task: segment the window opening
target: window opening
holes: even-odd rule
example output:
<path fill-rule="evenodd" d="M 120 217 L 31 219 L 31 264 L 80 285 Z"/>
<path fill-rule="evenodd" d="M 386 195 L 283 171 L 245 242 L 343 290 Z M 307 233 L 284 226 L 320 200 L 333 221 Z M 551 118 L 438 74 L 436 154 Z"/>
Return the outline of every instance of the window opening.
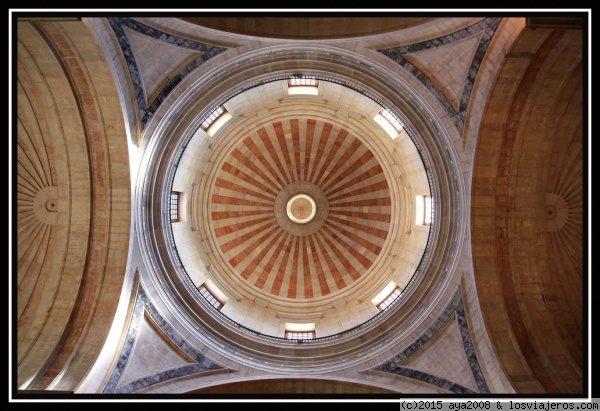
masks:
<path fill-rule="evenodd" d="M 312 77 L 304 77 L 298 76 L 288 80 L 288 94 L 292 95 L 297 94 L 303 94 L 318 95 L 318 86 L 319 82 L 316 78 Z"/>
<path fill-rule="evenodd" d="M 399 287 L 396 287 L 393 291 L 378 307 L 380 311 L 384 310 L 393 303 L 396 299 L 398 297 L 401 295 L 401 291 Z"/>
<path fill-rule="evenodd" d="M 222 106 L 220 106 L 211 113 L 204 121 L 201 125 L 201 128 L 207 132 L 212 137 L 228 120 L 232 118 L 232 115 Z"/>
<path fill-rule="evenodd" d="M 386 287 L 374 298 L 370 301 L 381 311 L 382 311 L 394 302 L 397 297 L 403 292 L 398 285 L 394 281 L 390 281 Z"/>
<path fill-rule="evenodd" d="M 401 121 L 388 110 L 383 108 L 375 115 L 374 119 L 390 136 L 393 139 L 397 138 L 400 133 L 405 129 Z"/>
<path fill-rule="evenodd" d="M 433 206 L 432 197 L 429 195 L 417 195 L 416 198 L 416 219 L 415 223 L 418 225 L 424 225 L 426 226 L 431 225 L 432 220 Z"/>
<path fill-rule="evenodd" d="M 294 77 L 288 80 L 288 85 L 291 86 L 317 86 L 319 81 L 315 79 L 317 78 L 311 77 Z"/>
<path fill-rule="evenodd" d="M 179 221 L 179 214 L 178 210 L 179 204 L 179 193 L 177 192 L 171 192 L 170 197 L 170 216 L 171 222 L 175 222 Z"/>
<path fill-rule="evenodd" d="M 426 225 L 430 225 L 432 221 L 432 200 L 431 196 L 426 196 L 425 199 L 425 213 L 424 222 Z"/>
<path fill-rule="evenodd" d="M 285 323 L 285 338 L 293 340 L 307 340 L 314 339 L 316 335 L 315 332 L 315 323 Z"/>
<path fill-rule="evenodd" d="M 315 334 L 313 330 L 313 332 L 292 332 L 288 331 L 287 333 L 286 331 L 286 337 L 287 339 L 296 340 L 310 340 L 315 338 Z"/>
<path fill-rule="evenodd" d="M 386 109 L 382 109 L 380 112 L 381 115 L 392 124 L 398 133 L 399 133 L 404 129 L 403 125 L 390 111 Z"/>
<path fill-rule="evenodd" d="M 209 303 L 214 307 L 219 310 L 222 308 L 222 304 L 204 285 L 199 288 L 199 292 L 200 292 L 202 296 L 204 296 Z"/>
<path fill-rule="evenodd" d="M 210 126 L 220 115 L 224 113 L 224 109 L 221 105 L 211 113 L 205 120 L 202 124 L 202 128 L 206 131 Z"/>

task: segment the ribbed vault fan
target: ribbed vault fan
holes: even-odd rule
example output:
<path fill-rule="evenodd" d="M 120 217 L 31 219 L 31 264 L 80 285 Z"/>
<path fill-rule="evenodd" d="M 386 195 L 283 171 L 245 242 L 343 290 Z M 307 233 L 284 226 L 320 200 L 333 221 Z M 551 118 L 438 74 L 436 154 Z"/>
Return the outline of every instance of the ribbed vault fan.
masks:
<path fill-rule="evenodd" d="M 328 295 L 343 289 L 358 279 L 369 269 L 380 254 L 388 234 L 392 213 L 392 201 L 387 180 L 379 161 L 363 142 L 343 128 L 327 122 L 303 118 L 276 122 L 263 126 L 240 141 L 225 157 L 214 178 L 209 208 L 212 231 L 220 252 L 233 271 L 252 286 L 282 298 L 297 299 L 310 299 Z"/>

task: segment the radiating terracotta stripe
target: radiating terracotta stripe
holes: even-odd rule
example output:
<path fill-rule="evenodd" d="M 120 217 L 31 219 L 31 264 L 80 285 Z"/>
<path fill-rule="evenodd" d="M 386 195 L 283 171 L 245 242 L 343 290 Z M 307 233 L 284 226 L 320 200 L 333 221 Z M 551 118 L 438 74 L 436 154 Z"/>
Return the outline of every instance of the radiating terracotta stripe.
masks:
<path fill-rule="evenodd" d="M 327 144 L 327 139 L 328 141 L 333 126 L 329 123 L 325 123 L 324 125 L 318 142 L 317 151 L 313 159 L 309 163 L 312 165 L 308 181 L 314 182 L 314 177 L 316 172 L 319 167 L 320 161 Z"/>
<path fill-rule="evenodd" d="M 291 158 L 290 157 L 290 148 L 288 147 L 286 138 L 281 121 L 273 124 L 277 139 L 286 164 L 290 182 L 295 181 L 294 170 Z M 293 153 L 293 147 L 292 150 Z"/>
<path fill-rule="evenodd" d="M 268 216 L 262 218 L 250 220 L 218 228 L 215 228 L 214 232 L 216 237 L 218 237 L 238 231 L 269 220 L 273 220 L 273 216 Z"/>
<path fill-rule="evenodd" d="M 258 202 L 250 200 L 240 199 L 233 197 L 214 194 L 212 198 L 212 203 L 217 204 L 241 205 L 245 205 L 261 207 L 265 207 L 272 208 L 272 204 Z"/>
<path fill-rule="evenodd" d="M 277 241 L 282 235 L 284 233 L 283 230 L 279 230 L 271 240 L 264 247 L 258 255 L 253 259 L 250 262 L 241 273 L 242 277 L 247 280 L 250 276 L 257 268 L 260 263 L 277 242 Z M 264 284 L 264 279 L 262 285 L 254 284 L 261 288 Z"/>
<path fill-rule="evenodd" d="M 288 289 L 287 298 L 291 298 L 295 299 L 297 294 L 297 282 L 299 259 L 299 252 L 300 252 L 299 248 L 300 238 L 295 236 L 294 241 L 294 255 L 292 261 L 291 272 Z"/>
<path fill-rule="evenodd" d="M 270 292 L 275 295 L 279 295 L 284 279 L 288 270 L 288 263 L 292 247 L 292 243 L 295 241 L 295 237 L 288 234 L 286 237 L 286 241 L 284 254 L 278 268 L 277 273 L 271 288 Z"/>
<path fill-rule="evenodd" d="M 236 167 L 227 162 L 223 164 L 222 169 L 232 175 L 233 177 L 241 179 L 254 186 L 266 192 L 275 196 L 277 195 L 277 192 L 266 186 L 246 173 L 242 171 Z"/>
<path fill-rule="evenodd" d="M 380 165 L 376 163 L 376 165 L 372 167 L 366 171 L 360 173 L 360 174 L 348 181 L 344 184 L 335 188 L 325 192 L 328 197 L 344 189 L 360 183 L 363 181 L 378 175 L 379 174 L 384 173 Z M 342 181 L 334 180 L 338 183 Z"/>
<path fill-rule="evenodd" d="M 270 136 L 264 127 L 257 131 L 264 146 L 281 174 L 281 177 L 283 177 L 285 184 L 289 184 L 291 182 L 282 164 L 278 153 L 276 148 L 273 143 Z M 279 176 L 273 175 L 277 178 L 281 178 Z"/>
<path fill-rule="evenodd" d="M 251 216 L 267 214 L 272 214 L 272 210 L 249 210 L 245 211 L 228 211 L 212 212 L 211 215 L 212 220 L 217 220 L 233 218 L 237 218 Z"/>
<path fill-rule="evenodd" d="M 313 239 L 313 235 L 308 236 L 308 243 L 309 241 L 312 256 L 320 289 L 321 296 L 327 295 L 331 293 L 329 286 L 327 282 L 321 262 L 319 256 L 317 252 L 317 248 Z"/>
<path fill-rule="evenodd" d="M 344 193 L 334 197 L 328 197 L 329 201 L 333 201 L 346 198 L 352 197 L 363 194 L 370 194 L 379 191 L 385 190 L 389 190 L 389 186 L 386 180 L 364 186 L 352 191 Z"/>
<path fill-rule="evenodd" d="M 229 254 L 229 264 L 238 268 L 241 278 L 252 281 L 255 287 L 269 289 L 272 294 L 293 299 L 300 298 L 310 299 L 329 294 L 347 286 L 349 282 L 360 278 L 364 268 L 370 268 L 375 257 L 381 253 L 383 241 L 387 238 L 391 216 L 384 207 L 391 205 L 389 186 L 383 175 L 383 169 L 374 159 L 373 153 L 366 148 L 361 141 L 343 129 L 339 130 L 329 123 L 307 120 L 306 127 L 297 118 L 288 122 L 273 122 L 272 127 L 261 128 L 241 142 L 244 151 L 233 148 L 232 155 L 237 161 L 224 163 L 214 185 L 221 191 L 212 197 L 215 211 L 211 213 L 213 220 L 235 219 L 228 224 L 214 229 L 215 239 L 229 240 L 220 246 L 221 252 Z M 274 218 L 273 209 L 275 196 L 286 183 L 299 180 L 312 181 L 323 187 L 326 182 L 329 192 L 329 220 L 320 231 L 306 237 L 290 235 L 282 229 Z M 314 135 L 316 128 L 323 126 L 316 141 Z M 377 213 L 369 213 L 365 207 L 372 207 Z M 235 233 L 252 230 L 236 238 Z M 378 222 L 374 228 L 369 221 Z"/>
<path fill-rule="evenodd" d="M 327 168 L 331 163 L 334 156 L 338 153 L 348 134 L 347 130 L 341 129 L 338 134 L 332 146 L 328 147 L 328 154 L 319 171 L 319 172 L 313 182 L 317 185 L 320 185 L 320 181 L 323 175 Z M 330 172 L 327 178 L 335 173 L 336 167 L 334 166 Z M 343 159 L 343 156 L 336 162 L 339 163 L 340 159 Z"/>
<path fill-rule="evenodd" d="M 317 244 L 314 239 L 314 234 L 312 234 L 307 237 L 307 241 L 310 247 L 313 263 L 315 267 L 315 273 L 312 275 L 316 275 L 319 286 L 319 291 L 321 292 L 321 296 L 331 294 L 331 290 L 329 288 L 329 284 L 327 284 L 327 278 L 325 275 L 325 271 L 321 262 L 321 258 L 319 255 L 318 249 L 316 245 Z"/>
<path fill-rule="evenodd" d="M 360 245 L 373 253 L 377 256 L 381 251 L 381 247 L 353 233 L 348 231 L 342 227 L 328 220 L 325 225 L 333 230 L 338 232 L 346 237 L 350 240 Z"/>
<path fill-rule="evenodd" d="M 249 255 L 255 249 L 274 233 L 279 227 L 275 227 L 264 235 L 244 249 L 234 257 L 228 261 L 233 267 L 235 267 Z"/>
<path fill-rule="evenodd" d="M 255 173 L 261 178 L 268 184 L 276 190 L 274 192 L 270 191 L 268 192 L 275 193 L 279 191 L 281 187 L 267 176 L 263 171 L 248 158 L 237 148 L 232 151 L 232 156 L 245 166 Z"/>
<path fill-rule="evenodd" d="M 326 187 L 326 183 L 330 180 L 335 176 L 335 180 L 339 180 L 338 173 L 343 169 L 348 170 L 349 168 L 350 160 L 355 154 L 359 149 L 366 150 L 366 149 L 361 141 L 354 136 L 352 143 L 347 147 L 342 155 L 338 159 L 331 172 L 320 184 L 321 187 Z M 351 171 L 357 171 L 352 169 Z"/>
<path fill-rule="evenodd" d="M 339 218 L 329 214 L 328 218 L 331 220 L 355 229 L 357 229 L 366 233 L 380 238 L 385 240 L 387 237 L 388 231 L 371 226 L 364 225 L 356 222 L 352 220 L 348 220 Z"/>
<path fill-rule="evenodd" d="M 376 198 L 360 200 L 344 202 L 340 203 L 330 203 L 329 206 L 330 208 L 335 207 L 348 207 L 361 206 L 359 207 L 366 206 L 391 206 L 391 197 L 385 197 L 383 198 Z"/>
<path fill-rule="evenodd" d="M 275 197 L 270 197 L 255 191 L 239 185 L 230 181 L 221 178 L 217 178 L 215 182 L 215 186 L 223 188 L 234 191 L 240 193 L 245 194 L 265 200 L 269 201 L 273 201 Z"/>
<path fill-rule="evenodd" d="M 372 265 L 372 261 L 367 258 L 358 252 L 357 250 L 347 243 L 340 237 L 335 233 L 326 225 L 324 225 L 321 229 L 324 231 L 333 239 L 339 244 L 343 247 L 355 258 L 366 268 L 368 268 Z"/>
<path fill-rule="evenodd" d="M 244 144 L 248 147 L 255 157 L 255 158 L 259 160 L 262 165 L 279 184 L 277 187 L 278 191 L 284 186 L 286 185 L 284 182 L 275 171 L 269 162 L 266 160 L 265 153 L 259 149 L 251 138 L 247 137 L 244 141 Z"/>
<path fill-rule="evenodd" d="M 330 209 L 329 212 L 330 215 L 341 215 L 356 218 L 369 220 L 387 222 L 389 223 L 391 220 L 391 214 L 383 213 L 368 213 L 355 211 L 339 210 Z"/>
<path fill-rule="evenodd" d="M 221 249 L 223 253 L 226 253 L 237 246 L 249 240 L 250 239 L 256 237 L 260 233 L 277 224 L 273 221 L 272 221 L 257 228 L 241 236 L 235 238 L 221 245 Z"/>
<path fill-rule="evenodd" d="M 303 168 L 303 180 L 308 182 L 308 177 L 309 167 L 311 163 L 311 155 L 314 136 L 316 125 L 316 120 L 307 120 L 307 129 L 305 137 L 305 152 Z"/>
<path fill-rule="evenodd" d="M 360 169 L 366 163 L 374 157 L 370 151 L 368 151 L 363 154 L 353 163 L 348 165 L 346 169 L 340 174 L 336 176 L 336 178 L 332 180 L 327 184 L 326 184 L 329 179 L 329 177 L 325 179 L 322 185 L 322 190 L 326 192 L 332 187 L 340 183 L 350 175 Z M 351 154 L 345 158 L 350 159 Z M 334 173 L 330 174 L 333 178 Z M 362 142 L 360 145 L 362 146 Z"/>
<path fill-rule="evenodd" d="M 317 232 L 313 235 L 318 247 L 321 252 L 323 259 L 326 263 L 328 267 L 330 273 L 336 285 L 338 291 L 342 289 L 342 288 L 346 287 L 346 283 L 338 269 L 335 264 L 332 257 L 329 253 L 328 249 L 320 240 Z"/>
<path fill-rule="evenodd" d="M 275 246 L 275 250 L 272 254 L 269 260 L 262 271 L 260 275 L 255 282 L 255 286 L 261 289 L 263 288 L 267 280 L 273 272 L 273 267 L 278 257 L 282 250 L 281 244 L 284 242 L 285 238 L 281 236 L 285 233 L 282 229 L 276 236 L 265 248 L 257 258 L 259 264 L 266 255 L 268 250 Z M 280 238 L 282 239 L 275 245 L 276 241 Z"/>
<path fill-rule="evenodd" d="M 299 120 L 294 119 L 290 121 L 292 136 L 293 147 L 295 166 L 295 172 L 294 177 L 295 181 L 300 180 L 302 171 L 300 166 L 300 154 L 301 150 L 300 143 L 300 137 Z"/>
<path fill-rule="evenodd" d="M 303 272 L 304 294 L 304 298 L 313 298 L 313 293 L 311 276 L 311 272 L 309 263 L 309 259 L 307 249 L 308 246 L 306 241 L 306 237 L 301 237 L 301 248 L 303 267 Z"/>
<path fill-rule="evenodd" d="M 324 235 L 322 231 L 318 231 L 315 235 L 322 237 L 323 240 L 333 252 L 340 262 L 344 268 L 354 281 L 360 278 L 360 274 L 356 269 L 354 264 L 348 260 L 341 250 L 334 244 L 330 238 Z"/>

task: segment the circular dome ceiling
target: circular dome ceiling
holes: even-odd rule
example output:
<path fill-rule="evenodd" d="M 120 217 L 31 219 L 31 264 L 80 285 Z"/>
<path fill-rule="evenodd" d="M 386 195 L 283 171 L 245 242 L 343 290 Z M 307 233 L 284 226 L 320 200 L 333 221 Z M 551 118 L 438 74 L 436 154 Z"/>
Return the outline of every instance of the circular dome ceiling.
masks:
<path fill-rule="evenodd" d="M 380 255 L 389 233 L 392 209 L 389 185 L 380 163 L 371 150 L 358 137 L 339 125 L 313 118 L 293 118 L 264 124 L 240 140 L 221 161 L 213 183 L 209 209 L 211 231 L 220 256 L 228 265 L 231 283 L 244 282 L 267 297 L 307 301 L 341 292 L 361 278 Z"/>
<path fill-rule="evenodd" d="M 172 223 L 172 235 L 178 261 L 174 265 L 188 276 L 195 288 L 207 290 L 218 301 L 220 313 L 242 326 L 268 336 L 283 337 L 286 324 L 313 324 L 317 337 L 337 334 L 366 322 L 380 312 L 375 299 L 392 285 L 402 291 L 410 281 L 422 259 L 429 237 L 429 225 L 415 228 L 416 196 L 431 195 L 428 177 L 414 142 L 402 128 L 391 134 L 374 119 L 384 108 L 369 97 L 338 83 L 319 81 L 317 95 L 289 94 L 286 79 L 269 81 L 240 92 L 218 106 L 228 119 L 218 130 L 197 126 L 191 133 L 177 166 L 171 190 L 182 193 L 180 207 L 188 217 Z M 210 113 L 195 123 L 199 125 L 214 114 Z"/>

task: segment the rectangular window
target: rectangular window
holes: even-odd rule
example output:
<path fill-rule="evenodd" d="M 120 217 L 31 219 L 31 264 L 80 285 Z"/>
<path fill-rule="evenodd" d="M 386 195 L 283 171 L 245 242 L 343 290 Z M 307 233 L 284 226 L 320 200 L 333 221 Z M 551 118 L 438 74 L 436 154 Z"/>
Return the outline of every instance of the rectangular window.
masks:
<path fill-rule="evenodd" d="M 432 219 L 432 200 L 431 196 L 425 196 L 425 211 L 424 224 L 427 225 L 431 225 Z"/>
<path fill-rule="evenodd" d="M 214 297 L 214 296 L 204 285 L 199 288 L 199 291 L 204 298 L 214 307 L 219 310 L 222 308 L 222 303 Z"/>
<path fill-rule="evenodd" d="M 232 115 L 222 106 L 220 106 L 211 113 L 206 120 L 202 123 L 201 128 L 206 131 L 208 135 L 212 137 L 224 124 L 232 118 Z"/>
<path fill-rule="evenodd" d="M 432 197 L 429 195 L 417 195 L 416 198 L 416 217 L 415 224 L 420 225 L 426 226 L 431 225 L 432 219 L 433 210 L 433 206 Z"/>
<path fill-rule="evenodd" d="M 390 136 L 393 139 L 397 138 L 404 129 L 403 124 L 388 110 L 383 108 L 375 115 L 374 119 Z"/>
<path fill-rule="evenodd" d="M 380 113 L 385 119 L 389 121 L 399 134 L 403 129 L 403 125 L 390 111 L 386 109 L 381 109 Z"/>
<path fill-rule="evenodd" d="M 394 302 L 401 293 L 402 292 L 400 288 L 394 281 L 390 281 L 386 287 L 380 291 L 376 297 L 371 300 L 372 303 L 381 311 L 382 311 Z"/>
<path fill-rule="evenodd" d="M 179 214 L 178 210 L 179 204 L 179 193 L 177 192 L 171 192 L 170 197 L 170 201 L 169 205 L 170 209 L 170 216 L 171 222 L 175 222 L 179 221 Z"/>
<path fill-rule="evenodd" d="M 207 118 L 202 124 L 201 127 L 206 131 L 210 126 L 220 115 L 224 113 L 225 109 L 221 106 L 214 110 Z"/>
<path fill-rule="evenodd" d="M 307 77 L 296 77 L 288 80 L 288 95 L 306 94 L 313 95 L 318 95 L 318 82 L 315 78 Z"/>
<path fill-rule="evenodd" d="M 315 331 L 315 323 L 285 323 L 285 338 L 295 340 L 307 340 L 314 339 L 316 334 Z"/>
<path fill-rule="evenodd" d="M 285 338 L 293 340 L 310 340 L 315 338 L 315 334 L 313 330 L 313 332 L 294 332 L 288 331 L 286 332 L 286 336 Z"/>
<path fill-rule="evenodd" d="M 295 77 L 293 78 L 288 80 L 288 85 L 291 86 L 317 86 L 319 81 L 314 78 L 308 77 Z"/>
<path fill-rule="evenodd" d="M 390 305 L 396 300 L 396 298 L 400 296 L 401 292 L 400 288 L 396 288 L 378 307 L 380 311 L 382 311 L 388 307 Z"/>

